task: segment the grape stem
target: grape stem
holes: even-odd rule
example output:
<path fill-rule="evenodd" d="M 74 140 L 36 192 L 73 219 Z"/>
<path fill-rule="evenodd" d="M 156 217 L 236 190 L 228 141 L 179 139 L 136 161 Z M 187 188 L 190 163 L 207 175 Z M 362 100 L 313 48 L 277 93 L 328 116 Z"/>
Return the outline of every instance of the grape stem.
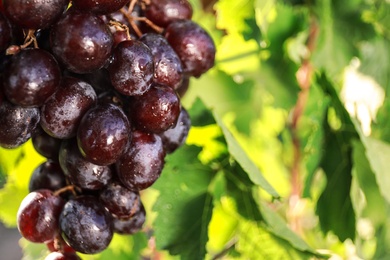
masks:
<path fill-rule="evenodd" d="M 70 185 L 66 186 L 57 190 L 53 193 L 54 196 L 58 196 L 63 193 L 69 191 L 70 191 L 75 195 L 77 195 L 75 190 L 75 186 L 73 185 Z"/>
<path fill-rule="evenodd" d="M 24 31 L 25 35 L 25 37 L 24 44 L 19 46 L 17 45 L 12 45 L 8 47 L 6 51 L 6 55 L 12 55 L 16 54 L 22 50 L 28 47 L 32 44 L 34 45 L 34 48 L 38 48 L 38 44 L 35 35 L 35 30 L 30 30 L 32 29 L 28 30 L 27 35 Z"/>
<path fill-rule="evenodd" d="M 161 28 L 145 17 L 135 17 L 131 15 L 137 2 L 137 0 L 131 0 L 129 4 L 128 8 L 124 7 L 120 9 L 120 12 L 126 17 L 130 24 L 133 29 L 139 38 L 143 35 L 143 34 L 139 27 L 135 22 L 136 21 L 141 21 L 145 23 L 158 33 L 160 34 L 163 32 L 163 28 Z M 150 2 L 148 2 L 144 1 L 145 5 L 150 4 Z"/>
<path fill-rule="evenodd" d="M 119 22 L 114 20 L 110 20 L 109 23 L 109 25 L 114 27 L 116 29 L 114 30 L 121 31 L 126 31 L 127 37 L 129 39 L 131 39 L 130 32 L 129 33 L 129 28 L 125 25 Z"/>
<path fill-rule="evenodd" d="M 298 95 L 298 100 L 293 110 L 291 126 L 292 135 L 294 159 L 291 171 L 291 183 L 292 189 L 289 200 L 289 213 L 288 211 L 290 225 L 293 230 L 298 233 L 302 233 L 302 228 L 300 222 L 299 209 L 302 192 L 302 184 L 300 168 L 302 158 L 301 149 L 301 145 L 298 132 L 298 124 L 300 119 L 303 114 L 309 95 L 313 71 L 313 67 L 310 61 L 310 54 L 315 50 L 318 33 L 318 25 L 316 20 L 313 16 L 311 19 L 308 39 L 306 45 L 309 51 L 307 56 L 304 59 L 301 66 L 296 73 L 297 82 L 301 90 Z"/>

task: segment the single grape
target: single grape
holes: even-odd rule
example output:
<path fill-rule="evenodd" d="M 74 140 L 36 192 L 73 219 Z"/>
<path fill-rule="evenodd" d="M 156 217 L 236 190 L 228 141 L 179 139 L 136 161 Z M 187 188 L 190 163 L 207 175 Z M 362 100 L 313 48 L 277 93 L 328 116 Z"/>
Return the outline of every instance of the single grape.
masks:
<path fill-rule="evenodd" d="M 94 254 L 102 251 L 107 248 L 107 247 L 111 241 L 113 234 L 112 221 L 105 209 L 99 202 L 97 198 L 90 196 L 80 196 L 69 200 L 65 205 L 60 215 L 59 222 L 60 220 L 60 227 L 63 237 L 68 244 L 77 251 L 86 254 Z"/>
<path fill-rule="evenodd" d="M 169 44 L 165 38 L 161 35 L 153 33 L 149 33 L 143 35 L 140 39 L 140 41 L 146 44 L 150 49 L 153 55 L 154 67 L 154 74 L 153 81 L 158 84 L 167 85 L 175 89 L 179 87 L 183 79 L 183 70 L 182 65 L 180 59 L 173 49 Z"/>
<path fill-rule="evenodd" d="M 113 45 L 113 39 L 109 28 L 99 17 L 90 13 L 80 13 L 73 10 L 68 10 L 58 23 L 52 28 L 51 35 L 51 46 L 54 54 L 68 70 L 79 74 L 88 73 L 101 68 L 104 66 L 110 56 Z"/>
<path fill-rule="evenodd" d="M 111 169 L 107 166 L 99 166 L 88 161 L 82 156 L 78 148 L 76 140 L 72 140 L 64 141 L 61 147 L 60 151 L 59 160 L 61 167 L 66 175 L 69 179 L 71 183 L 81 188 L 91 190 L 97 190 L 102 188 L 109 183 L 112 177 Z"/>
<path fill-rule="evenodd" d="M 113 58 L 108 68 L 111 81 L 115 89 L 122 94 L 128 96 L 141 95 L 149 89 L 151 85 L 153 77 L 153 56 L 149 48 L 143 43 L 137 40 L 131 40 L 120 42 L 113 52 Z"/>
<path fill-rule="evenodd" d="M 51 252 L 50 254 L 46 256 L 45 260 L 81 260 L 81 258 L 75 253 L 69 253 L 55 252 Z"/>
<path fill-rule="evenodd" d="M 13 56 L 10 64 L 4 76 L 4 92 L 8 99 L 8 100 L 17 105 L 28 107 L 35 107 L 42 106 L 48 97 L 49 97 L 55 92 L 59 85 L 61 77 L 60 69 L 54 57 L 49 53 L 41 49 L 32 49 L 28 48 L 21 51 Z"/>
<path fill-rule="evenodd" d="M 38 127 L 37 127 L 32 135 L 31 139 L 35 150 L 41 155 L 49 159 L 56 161 L 58 161 L 58 155 L 62 140 L 60 139 L 55 138 L 49 135 L 38 125 Z"/>
<path fill-rule="evenodd" d="M 178 148 L 183 145 L 188 135 L 189 130 L 191 126 L 191 122 L 190 117 L 186 109 L 182 108 L 177 122 L 175 127 L 171 129 L 166 130 L 166 131 L 160 134 L 160 136 L 162 139 L 163 144 L 164 148 L 167 153 L 171 153 L 173 152 Z"/>
<path fill-rule="evenodd" d="M 127 219 L 123 219 L 113 218 L 113 229 L 115 233 L 122 234 L 133 234 L 141 230 L 144 223 L 145 223 L 146 213 L 143 205 L 141 204 L 139 211 L 134 214 L 131 218 Z"/>
<path fill-rule="evenodd" d="M 60 17 L 65 10 L 70 0 L 3 0 L 4 11 L 8 19 L 13 23 L 23 28 L 30 29 L 40 29 L 48 27 L 55 23 Z"/>
<path fill-rule="evenodd" d="M 154 84 L 146 93 L 141 96 L 133 97 L 128 114 L 132 121 L 138 129 L 148 132 L 157 133 L 161 133 L 175 126 L 180 112 L 180 101 L 175 91 L 170 87 L 163 85 Z"/>
<path fill-rule="evenodd" d="M 0 12 L 0 52 L 4 51 L 10 44 L 11 42 L 12 36 L 11 32 L 12 33 L 11 27 L 8 21 L 4 15 Z M 0 2 L 1 4 L 1 0 Z"/>
<path fill-rule="evenodd" d="M 132 141 L 129 147 L 122 157 L 116 162 L 117 175 L 123 185 L 129 189 L 136 191 L 145 189 L 152 185 L 157 180 L 160 175 L 164 165 L 165 151 L 164 151 L 161 138 L 157 134 L 146 133 L 139 131 L 134 131 Z"/>
<path fill-rule="evenodd" d="M 131 130 L 129 121 L 120 107 L 112 104 L 100 104 L 89 110 L 83 117 L 78 129 L 77 136 L 78 145 L 81 152 L 86 159 L 91 162 L 98 165 L 108 165 L 114 163 L 122 155 L 126 148 L 131 137 Z"/>
<path fill-rule="evenodd" d="M 87 12 L 91 12 L 101 14 L 106 14 L 114 12 L 118 10 L 123 7 L 123 6 L 129 2 L 129 0 L 73 0 L 72 3 L 75 9 L 76 9 Z"/>
<path fill-rule="evenodd" d="M 17 212 L 17 222 L 19 231 L 23 237 L 32 242 L 41 243 L 47 242 L 54 239 L 57 234 L 58 234 L 59 216 L 64 205 L 64 202 L 61 197 L 53 195 L 52 191 L 43 189 L 29 193 L 23 200 Z"/>
<path fill-rule="evenodd" d="M 132 191 L 126 188 L 119 183 L 114 182 L 111 183 L 101 191 L 99 198 L 101 202 L 107 209 L 113 215 L 118 218 L 129 218 L 138 212 L 141 204 L 140 197 L 138 192 Z"/>
<path fill-rule="evenodd" d="M 0 106 L 0 146 L 6 148 L 15 148 L 23 144 L 29 139 L 39 123 L 40 119 L 39 108 L 25 108 L 13 105 L 4 99 Z"/>
<path fill-rule="evenodd" d="M 65 186 L 66 186 L 66 181 L 65 176 L 60 166 L 57 162 L 51 161 L 46 161 L 38 166 L 33 172 L 32 176 L 30 177 L 29 188 L 30 192 L 42 189 L 47 189 L 53 191 L 55 191 Z"/>
<path fill-rule="evenodd" d="M 65 77 L 61 82 L 60 86 L 54 94 L 46 100 L 45 104 L 41 108 L 41 126 L 50 136 L 61 139 L 67 139 L 75 136 L 82 117 L 90 108 L 96 104 L 97 100 L 97 96 L 92 86 L 81 80 L 75 78 Z"/>
<path fill-rule="evenodd" d="M 146 5 L 145 12 L 145 16 L 154 23 L 159 26 L 163 27 L 167 27 L 170 23 L 174 21 L 186 19 L 190 20 L 192 17 L 193 11 L 190 3 L 186 0 L 155 0 L 150 2 L 150 4 Z"/>
<path fill-rule="evenodd" d="M 216 49 L 213 41 L 209 34 L 204 29 L 194 22 L 189 20 L 180 20 L 171 23 L 166 29 L 165 36 L 172 47 L 178 55 L 182 62 L 185 73 L 189 76 L 199 77 L 211 68 L 214 64 Z"/>

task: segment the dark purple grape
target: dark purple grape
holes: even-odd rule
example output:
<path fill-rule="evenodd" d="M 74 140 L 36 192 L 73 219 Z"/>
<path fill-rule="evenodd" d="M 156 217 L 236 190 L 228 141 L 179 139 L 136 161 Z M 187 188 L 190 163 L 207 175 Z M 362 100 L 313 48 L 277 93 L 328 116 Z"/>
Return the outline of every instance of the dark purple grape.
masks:
<path fill-rule="evenodd" d="M 49 255 L 48 254 L 44 260 L 81 260 L 81 258 L 75 253 L 69 253 L 55 252 L 51 252 Z"/>
<path fill-rule="evenodd" d="M 32 176 L 30 177 L 29 188 L 30 192 L 42 189 L 47 189 L 53 191 L 55 191 L 65 186 L 66 186 L 66 181 L 64 173 L 60 167 L 59 163 L 52 161 L 46 161 L 38 166 L 33 172 Z"/>
<path fill-rule="evenodd" d="M 50 26 L 56 22 L 65 10 L 70 0 L 3 0 L 3 4 L 5 13 L 8 19 L 13 23 L 23 28 L 32 29 L 36 29 L 45 28 Z"/>
<path fill-rule="evenodd" d="M 124 152 L 128 144 L 131 134 L 130 124 L 122 109 L 115 105 L 111 104 L 99 104 L 99 105 L 89 110 L 83 117 L 78 129 L 77 136 L 78 145 L 81 152 L 86 159 L 91 162 L 98 165 L 108 165 L 114 163 Z"/>
<path fill-rule="evenodd" d="M 75 136 L 82 117 L 90 108 L 96 104 L 97 100 L 97 96 L 92 86 L 81 80 L 74 78 L 66 77 L 61 82 L 60 86 L 54 94 L 46 100 L 45 104 L 41 107 L 41 125 L 45 132 L 56 138 L 63 139 L 67 139 Z"/>
<path fill-rule="evenodd" d="M 69 200 L 65 205 L 62 211 L 59 219 L 60 223 L 60 228 L 65 241 L 73 248 L 77 251 L 86 254 L 94 254 L 102 251 L 107 248 L 112 239 L 113 234 L 112 221 L 103 206 L 99 202 L 97 198 L 90 196 L 81 196 Z"/>
<path fill-rule="evenodd" d="M 106 14 L 114 12 L 118 10 L 123 7 L 123 6 L 129 2 L 129 0 L 73 0 L 71 4 L 75 7 L 74 8 L 82 11 L 91 12 L 101 14 Z"/>
<path fill-rule="evenodd" d="M 99 198 L 103 206 L 105 206 L 108 211 L 116 217 L 124 219 L 129 218 L 139 211 L 141 204 L 140 197 L 138 192 L 129 190 L 117 182 L 111 183 L 101 191 Z"/>
<path fill-rule="evenodd" d="M 115 233 L 122 234 L 133 234 L 141 230 L 144 223 L 145 222 L 146 214 L 145 210 L 142 204 L 141 205 L 140 210 L 134 214 L 131 218 L 127 219 L 123 219 L 113 218 L 113 228 Z"/>
<path fill-rule="evenodd" d="M 36 151 L 41 155 L 49 159 L 56 161 L 58 161 L 59 148 L 60 148 L 62 140 L 60 139 L 55 138 L 47 134 L 39 125 L 35 130 L 31 137 L 33 145 Z"/>
<path fill-rule="evenodd" d="M 160 84 L 169 86 L 175 89 L 179 87 L 183 79 L 183 70 L 182 65 L 180 59 L 164 37 L 161 35 L 153 33 L 149 33 L 143 35 L 140 39 L 140 41 L 146 44 L 150 49 L 153 55 L 154 65 L 154 82 Z"/>
<path fill-rule="evenodd" d="M 57 24 L 52 28 L 51 41 L 52 50 L 55 55 L 65 66 L 69 70 L 76 73 L 88 73 L 101 68 L 104 66 L 110 56 L 113 45 L 113 39 L 110 30 L 103 21 L 102 19 L 90 13 L 81 13 L 73 11 L 67 11 L 66 13 Z"/>
<path fill-rule="evenodd" d="M 150 4 L 146 5 L 145 11 L 145 16 L 154 23 L 159 26 L 164 27 L 168 26 L 171 22 L 179 20 L 186 19 L 190 20 L 192 17 L 193 11 L 190 3 L 186 0 L 160 0 L 156 1 L 150 1 Z"/>
<path fill-rule="evenodd" d="M 64 202 L 61 197 L 53 195 L 52 191 L 43 189 L 29 193 L 23 200 L 19 208 L 17 215 L 17 220 L 18 228 L 22 236 L 31 242 L 42 243 L 47 242 L 54 239 L 57 234 L 58 234 L 59 216 L 64 205 Z"/>
<path fill-rule="evenodd" d="M 129 116 L 138 129 L 148 132 L 157 133 L 161 133 L 175 126 L 180 112 L 180 101 L 175 91 L 170 87 L 162 85 L 153 84 L 149 91 L 141 96 L 134 97 L 130 106 Z"/>
<path fill-rule="evenodd" d="M 112 84 L 116 90 L 124 95 L 130 96 L 141 95 L 149 89 L 151 85 L 153 77 L 153 56 L 149 48 L 143 43 L 137 40 L 132 40 L 120 42 L 113 52 L 113 58 L 108 68 Z"/>
<path fill-rule="evenodd" d="M 0 106 L 0 146 L 6 148 L 15 148 L 26 142 L 29 139 L 39 123 L 40 119 L 39 108 L 25 108 L 13 105 L 4 99 Z"/>
<path fill-rule="evenodd" d="M 64 142 L 60 149 L 59 162 L 66 176 L 67 176 L 71 183 L 81 188 L 91 190 L 98 190 L 102 188 L 109 183 L 112 177 L 111 169 L 107 166 L 99 166 L 88 161 L 82 156 L 78 148 L 76 140 L 70 140 Z"/>
<path fill-rule="evenodd" d="M 47 98 L 51 96 L 59 86 L 61 75 L 60 69 L 54 57 L 49 53 L 41 49 L 24 49 L 13 56 L 10 64 L 4 76 L 4 92 L 8 99 L 8 100 L 17 105 L 29 107 L 35 107 L 42 106 Z"/>
<path fill-rule="evenodd" d="M 11 32 L 12 33 L 11 27 L 9 23 L 3 14 L 0 11 L 0 52 L 4 51 L 10 44 L 11 42 L 12 36 Z"/>
<path fill-rule="evenodd" d="M 146 133 L 139 131 L 134 131 L 132 141 L 129 147 L 122 157 L 116 162 L 117 175 L 123 185 L 128 188 L 135 191 L 146 189 L 156 181 L 160 175 L 164 165 L 165 151 L 164 151 L 161 138 L 157 134 Z"/>
<path fill-rule="evenodd" d="M 182 108 L 176 125 L 175 127 L 164 132 L 159 135 L 162 139 L 163 144 L 164 148 L 167 153 L 171 153 L 173 152 L 178 148 L 183 145 L 188 135 L 189 130 L 191 126 L 191 121 L 188 112 L 183 108 Z"/>
<path fill-rule="evenodd" d="M 211 68 L 214 64 L 216 49 L 213 41 L 209 34 L 204 29 L 194 22 L 189 20 L 181 20 L 173 22 L 166 28 L 165 35 L 168 41 L 179 57 L 182 62 L 185 73 L 189 76 L 199 77 Z"/>

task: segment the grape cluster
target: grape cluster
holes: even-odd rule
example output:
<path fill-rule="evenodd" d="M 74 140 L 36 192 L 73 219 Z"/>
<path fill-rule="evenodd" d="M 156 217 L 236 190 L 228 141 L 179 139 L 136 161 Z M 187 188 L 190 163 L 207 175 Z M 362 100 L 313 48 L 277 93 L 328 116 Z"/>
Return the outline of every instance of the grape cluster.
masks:
<path fill-rule="evenodd" d="M 30 180 L 29 193 L 21 203 L 17 216 L 18 229 L 24 238 L 35 243 L 45 243 L 51 252 L 46 259 L 80 259 L 76 253 L 94 254 L 102 251 L 109 245 L 114 233 L 133 234 L 141 229 L 145 220 L 145 210 L 140 197 L 140 192 L 149 187 L 158 179 L 162 171 L 166 154 L 172 153 L 185 142 L 191 123 L 188 113 L 179 100 L 187 91 L 190 77 L 199 77 L 214 65 L 215 47 L 210 35 L 192 20 L 192 6 L 185 0 L 58 0 L 42 1 L 20 0 L 1 0 L 0 5 L 0 146 L 7 149 L 16 148 L 31 139 L 36 151 L 48 159 L 34 170 Z"/>

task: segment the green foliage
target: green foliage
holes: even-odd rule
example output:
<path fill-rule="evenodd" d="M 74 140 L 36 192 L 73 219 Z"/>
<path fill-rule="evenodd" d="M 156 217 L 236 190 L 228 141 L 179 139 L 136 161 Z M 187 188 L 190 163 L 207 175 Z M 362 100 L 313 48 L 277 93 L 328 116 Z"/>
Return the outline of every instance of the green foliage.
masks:
<path fill-rule="evenodd" d="M 176 152 L 166 157 L 166 166 L 159 180 L 147 191 L 141 192 L 147 213 L 147 220 L 143 231 L 132 236 L 116 235 L 108 249 L 100 254 L 90 256 L 82 255 L 84 259 L 320 259 L 335 255 L 343 259 L 386 259 L 390 253 L 390 178 L 386 167 L 390 157 L 390 98 L 389 50 L 390 42 L 390 2 L 380 0 L 314 0 L 294 1 L 286 0 L 210 1 L 190 0 L 194 8 L 194 19 L 208 31 L 215 41 L 217 52 L 215 67 L 200 78 L 192 79 L 189 90 L 181 102 L 190 112 L 192 126 L 186 144 Z M 32 172 L 44 159 L 35 153 L 30 142 L 14 150 L 0 149 L 0 220 L 10 227 L 15 227 L 17 210 L 20 202 L 27 193 L 28 181 Z M 43 259 L 47 252 L 46 247 L 21 240 L 20 244 L 25 253 L 24 259 Z M 375 88 L 381 90 L 385 96 L 371 94 Z"/>

